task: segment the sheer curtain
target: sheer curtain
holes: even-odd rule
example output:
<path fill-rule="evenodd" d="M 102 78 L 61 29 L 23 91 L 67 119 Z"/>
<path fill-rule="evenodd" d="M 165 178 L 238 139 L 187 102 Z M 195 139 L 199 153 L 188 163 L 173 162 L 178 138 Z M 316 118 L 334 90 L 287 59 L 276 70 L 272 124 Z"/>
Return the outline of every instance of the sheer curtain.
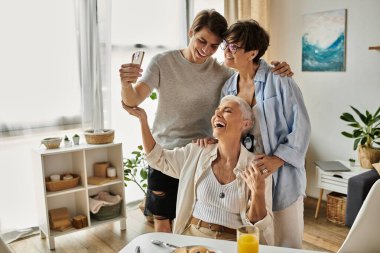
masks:
<path fill-rule="evenodd" d="M 110 84 L 111 40 L 111 15 L 112 11 L 111 6 L 112 1 L 106 0 L 75 0 L 76 16 L 76 27 L 78 40 L 80 77 L 82 94 L 82 127 L 85 129 L 89 128 L 94 129 L 103 129 L 105 124 L 109 125 L 110 119 L 110 115 L 109 111 L 110 105 Z"/>

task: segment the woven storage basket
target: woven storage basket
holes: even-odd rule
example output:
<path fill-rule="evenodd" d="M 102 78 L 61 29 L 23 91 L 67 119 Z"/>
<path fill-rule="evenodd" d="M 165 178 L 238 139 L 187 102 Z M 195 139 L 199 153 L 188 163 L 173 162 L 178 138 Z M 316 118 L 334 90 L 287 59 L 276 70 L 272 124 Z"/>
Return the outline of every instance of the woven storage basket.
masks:
<path fill-rule="evenodd" d="M 72 188 L 77 186 L 79 182 L 80 176 L 76 174 L 70 174 L 74 177 L 72 179 L 62 180 L 63 176 L 61 174 L 61 180 L 59 181 L 51 181 L 49 176 L 45 178 L 46 189 L 51 192 L 54 191 L 58 191 Z"/>
<path fill-rule="evenodd" d="M 98 213 L 94 214 L 91 211 L 90 213 L 92 218 L 93 218 L 100 221 L 105 220 L 106 220 L 118 217 L 120 214 L 123 201 L 120 201 L 120 202 L 114 205 L 110 206 L 104 206 L 99 209 Z"/>
<path fill-rule="evenodd" d="M 327 195 L 327 219 L 332 222 L 336 224 L 343 225 L 345 225 L 346 209 L 346 195 L 335 192 L 332 192 Z"/>
<path fill-rule="evenodd" d="M 102 129 L 103 132 L 99 133 L 94 133 L 94 130 L 86 130 L 84 134 L 85 136 L 86 142 L 89 144 L 103 144 L 112 143 L 114 139 L 114 130 L 110 129 Z"/>

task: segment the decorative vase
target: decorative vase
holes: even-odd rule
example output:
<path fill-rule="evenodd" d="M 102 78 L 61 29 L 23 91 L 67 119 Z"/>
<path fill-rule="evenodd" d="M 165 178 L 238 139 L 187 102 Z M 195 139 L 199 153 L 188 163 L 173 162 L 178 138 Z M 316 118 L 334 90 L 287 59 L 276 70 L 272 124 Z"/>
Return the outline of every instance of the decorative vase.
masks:
<path fill-rule="evenodd" d="M 380 149 L 376 149 L 370 148 L 360 145 L 358 151 L 359 159 L 361 167 L 371 169 L 373 168 L 372 164 L 378 162 L 380 159 Z"/>

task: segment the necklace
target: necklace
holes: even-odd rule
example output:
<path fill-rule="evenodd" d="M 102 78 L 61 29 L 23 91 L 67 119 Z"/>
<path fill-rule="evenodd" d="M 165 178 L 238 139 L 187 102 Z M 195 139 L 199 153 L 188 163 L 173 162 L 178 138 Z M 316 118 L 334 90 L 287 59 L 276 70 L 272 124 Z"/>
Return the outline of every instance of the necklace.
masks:
<path fill-rule="evenodd" d="M 225 197 L 225 193 L 223 191 L 223 185 L 220 187 L 222 188 L 220 193 L 219 194 L 219 198 L 223 199 Z M 223 175 L 221 173 L 221 166 L 220 168 L 218 165 L 219 175 Z M 231 174 L 230 174 L 227 181 L 229 183 L 231 176 Z"/>

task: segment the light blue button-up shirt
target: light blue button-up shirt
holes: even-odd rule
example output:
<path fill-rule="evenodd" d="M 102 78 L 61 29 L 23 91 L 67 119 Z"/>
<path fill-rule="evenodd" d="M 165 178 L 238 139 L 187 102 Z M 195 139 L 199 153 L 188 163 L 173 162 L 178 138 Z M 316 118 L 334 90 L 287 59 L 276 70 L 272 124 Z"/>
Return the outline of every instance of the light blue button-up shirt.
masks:
<path fill-rule="evenodd" d="M 260 128 L 264 149 L 266 155 L 274 155 L 285 161 L 285 164 L 276 171 L 273 175 L 273 210 L 276 211 L 282 210 L 288 207 L 297 200 L 300 195 L 305 196 L 306 184 L 305 157 L 310 139 L 311 129 L 310 122 L 300 89 L 292 78 L 288 77 L 282 77 L 271 72 L 270 67 L 264 60 L 260 60 L 260 65 L 254 78 L 255 92 L 256 103 L 258 107 Z M 238 91 L 237 87 L 238 73 L 236 73 L 228 79 L 223 87 L 221 96 L 232 95 L 237 95 Z"/>

